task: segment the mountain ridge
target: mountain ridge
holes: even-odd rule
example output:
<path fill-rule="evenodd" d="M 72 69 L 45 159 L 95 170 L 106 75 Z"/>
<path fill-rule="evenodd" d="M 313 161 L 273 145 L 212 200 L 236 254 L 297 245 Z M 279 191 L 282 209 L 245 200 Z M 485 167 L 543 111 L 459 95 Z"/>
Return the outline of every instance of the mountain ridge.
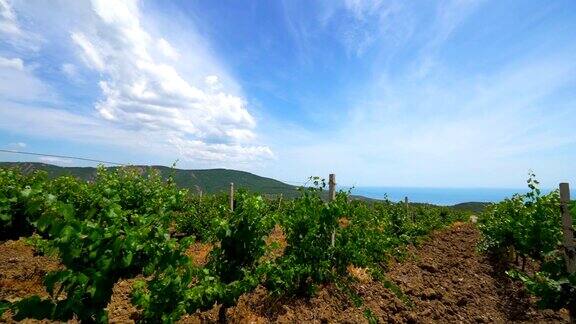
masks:
<path fill-rule="evenodd" d="M 223 168 L 209 169 L 180 169 L 157 165 L 135 165 L 129 167 L 142 168 L 150 168 L 159 171 L 162 177 L 166 178 L 170 175 L 174 175 L 174 180 L 178 186 L 189 189 L 193 191 L 201 191 L 208 194 L 228 191 L 230 183 L 234 183 L 235 188 L 240 189 L 245 189 L 262 194 L 279 195 L 281 194 L 288 198 L 298 196 L 297 187 L 285 183 L 274 179 L 257 175 L 249 172 Z M 74 176 L 83 180 L 90 180 L 96 175 L 96 167 L 89 167 L 59 166 L 51 164 L 39 162 L 0 162 L 0 167 L 18 167 L 23 169 L 36 170 L 42 170 L 47 172 L 49 177 L 56 177 L 64 175 L 69 175 Z M 107 169 L 115 169 L 120 167 L 114 166 Z"/>
<path fill-rule="evenodd" d="M 176 185 L 198 193 L 202 191 L 203 194 L 211 194 L 223 192 L 228 192 L 230 183 L 234 183 L 235 189 L 246 189 L 253 192 L 265 195 L 277 196 L 281 194 L 286 198 L 294 198 L 298 196 L 297 186 L 290 185 L 275 179 L 261 176 L 245 171 L 221 168 L 207 169 L 180 169 L 159 165 L 135 165 L 129 167 L 142 168 L 151 168 L 159 171 L 162 177 L 166 178 L 173 173 Z M 0 167 L 17 167 L 30 170 L 43 170 L 47 172 L 49 177 L 56 177 L 64 175 L 69 175 L 77 177 L 83 180 L 88 180 L 93 179 L 96 174 L 96 167 L 59 166 L 47 163 L 37 162 L 0 162 Z M 489 204 L 482 202 L 466 202 L 447 207 L 479 213 Z M 352 195 L 352 199 L 371 200 L 375 200 L 364 196 Z M 120 168 L 118 166 L 106 167 L 112 169 Z M 417 205 L 420 203 L 412 203 L 411 204 Z M 323 196 L 328 195 L 325 192 Z"/>

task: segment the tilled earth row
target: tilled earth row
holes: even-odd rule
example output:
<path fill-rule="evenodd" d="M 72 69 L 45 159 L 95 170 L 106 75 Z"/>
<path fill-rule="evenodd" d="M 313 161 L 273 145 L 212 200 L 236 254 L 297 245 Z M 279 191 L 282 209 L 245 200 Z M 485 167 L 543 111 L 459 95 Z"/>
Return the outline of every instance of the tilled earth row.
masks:
<path fill-rule="evenodd" d="M 264 291 L 257 291 L 242 298 L 233 313 L 239 321 L 247 320 L 262 322 L 276 321 L 281 322 L 368 322 L 368 318 L 365 314 L 368 308 L 372 318 L 379 322 L 400 323 L 478 323 L 541 322 L 560 323 L 568 322 L 568 314 L 564 311 L 538 310 L 534 299 L 527 294 L 520 284 L 511 280 L 505 275 L 501 264 L 495 264 L 487 257 L 477 252 L 476 248 L 480 238 L 480 234 L 474 225 L 467 223 L 457 223 L 449 228 L 435 233 L 418 248 L 411 247 L 406 259 L 391 266 L 386 276 L 392 284 L 386 285 L 377 281 L 359 282 L 353 285 L 353 291 L 363 299 L 363 305 L 358 307 L 340 290 L 331 285 L 321 289 L 317 295 L 310 299 L 300 299 L 271 302 Z"/>
<path fill-rule="evenodd" d="M 318 323 L 335 322 L 360 323 L 372 320 L 395 323 L 445 323 L 462 322 L 466 323 L 545 322 L 561 323 L 569 321 L 566 311 L 537 310 L 535 300 L 527 294 L 520 284 L 512 281 L 502 274 L 502 265 L 497 264 L 475 250 L 481 235 L 473 224 L 457 223 L 449 228 L 434 233 L 420 247 L 411 247 L 405 260 L 392 265 L 387 274 L 387 282 L 373 281 L 360 269 L 352 268 L 348 269 L 359 279 L 350 286 L 352 293 L 347 293 L 333 285 L 322 287 L 313 298 L 273 299 L 263 287 L 241 297 L 237 305 L 229 309 L 227 315 L 230 322 L 243 323 L 259 323 L 276 322 L 287 323 L 314 322 Z M 21 240 L 0 243 L 0 299 L 14 300 L 34 294 L 47 295 L 41 286 L 44 274 L 59 267 L 57 260 L 35 254 L 33 250 Z M 130 303 L 131 280 L 123 280 L 116 284 L 108 309 L 110 322 L 132 322 L 138 318 L 138 312 Z M 189 323 L 213 322 L 217 320 L 218 306 L 210 311 L 186 316 L 181 321 Z M 206 256 L 210 246 L 194 246 L 194 262 L 201 265 L 198 255 Z M 350 295 L 359 296 L 363 303 L 354 302 Z M 11 322 L 9 314 L 5 314 L 0 321 Z M 275 233 L 276 239 L 282 241 L 282 233 Z"/>

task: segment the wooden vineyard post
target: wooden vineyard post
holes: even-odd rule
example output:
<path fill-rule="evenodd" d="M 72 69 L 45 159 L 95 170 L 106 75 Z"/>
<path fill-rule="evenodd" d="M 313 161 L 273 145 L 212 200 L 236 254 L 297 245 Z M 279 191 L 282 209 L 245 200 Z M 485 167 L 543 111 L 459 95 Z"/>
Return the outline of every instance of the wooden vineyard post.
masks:
<path fill-rule="evenodd" d="M 567 271 L 570 275 L 576 271 L 576 244 L 574 240 L 574 232 L 572 224 L 572 218 L 568 206 L 570 202 L 570 192 L 568 183 L 560 183 L 559 187 L 560 189 L 560 203 L 562 218 L 563 240 L 566 268 Z M 570 314 L 570 323 L 576 323 L 576 304 L 572 303 L 567 306 Z"/>
<path fill-rule="evenodd" d="M 329 174 L 329 182 L 328 201 L 330 202 L 334 201 L 336 197 L 336 185 L 335 174 Z M 335 245 L 335 233 L 336 229 L 335 228 L 332 232 L 331 239 L 331 246 L 334 247 Z"/>
<path fill-rule="evenodd" d="M 329 177 L 329 190 L 328 194 L 329 194 L 328 200 L 330 201 L 334 201 L 335 200 L 336 188 L 335 190 L 336 186 L 335 174 L 330 174 Z"/>
<path fill-rule="evenodd" d="M 230 210 L 233 211 L 234 211 L 234 183 L 231 182 L 230 185 L 229 200 Z"/>
<path fill-rule="evenodd" d="M 410 218 L 409 205 L 409 201 L 407 196 L 405 196 L 405 202 L 406 214 L 408 218 Z M 414 220 L 412 217 L 412 221 L 414 222 Z"/>
<path fill-rule="evenodd" d="M 200 186 L 196 185 L 195 187 L 196 187 L 200 200 L 202 199 L 203 193 L 202 188 L 201 190 Z"/>
<path fill-rule="evenodd" d="M 569 211 L 568 207 L 570 200 L 570 192 L 568 183 L 560 183 L 560 202 L 562 217 L 563 239 L 564 251 L 566 258 L 566 266 L 567 272 L 571 274 L 576 272 L 576 245 L 574 239 L 574 234 L 572 222 L 572 218 Z"/>
<path fill-rule="evenodd" d="M 278 209 L 282 208 L 281 207 L 282 199 L 283 199 L 283 195 L 284 194 L 280 193 L 278 204 Z"/>

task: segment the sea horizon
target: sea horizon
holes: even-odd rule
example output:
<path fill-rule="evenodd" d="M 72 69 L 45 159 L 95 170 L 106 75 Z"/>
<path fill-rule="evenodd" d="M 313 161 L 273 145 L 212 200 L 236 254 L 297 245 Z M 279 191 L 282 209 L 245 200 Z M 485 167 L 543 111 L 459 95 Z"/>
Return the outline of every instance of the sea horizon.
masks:
<path fill-rule="evenodd" d="M 506 198 L 512 197 L 516 193 L 523 194 L 529 191 L 528 187 L 522 188 L 491 188 L 481 187 L 477 188 L 471 187 L 452 188 L 448 187 L 444 188 L 438 187 L 405 187 L 383 186 L 359 186 L 357 187 L 347 187 L 342 189 L 346 190 L 351 189 L 351 194 L 374 199 L 388 199 L 395 202 L 404 201 L 404 197 L 408 197 L 409 202 L 423 203 L 427 203 L 446 206 L 469 202 L 488 202 L 486 203 L 498 202 Z M 552 189 L 544 188 L 541 192 L 546 193 L 552 191 Z"/>

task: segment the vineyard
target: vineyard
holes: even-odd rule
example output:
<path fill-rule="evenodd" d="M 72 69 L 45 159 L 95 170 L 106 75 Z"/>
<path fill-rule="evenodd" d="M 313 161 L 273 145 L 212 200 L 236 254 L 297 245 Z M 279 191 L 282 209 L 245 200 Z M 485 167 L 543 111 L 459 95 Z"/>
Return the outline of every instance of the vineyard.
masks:
<path fill-rule="evenodd" d="M 50 265 L 42 276 L 42 287 L 35 286 L 26 294 L 15 296 L 8 285 L 0 280 L 0 315 L 3 320 L 44 319 L 59 321 L 107 322 L 112 320 L 109 307 L 120 282 L 127 286 L 130 307 L 136 309 L 130 320 L 139 322 L 214 321 L 250 321 L 254 319 L 234 317 L 243 307 L 262 310 L 263 318 L 271 321 L 290 314 L 290 307 L 301 310 L 299 316 L 308 316 L 299 303 L 323 300 L 330 305 L 336 296 L 361 314 L 361 318 L 327 317 L 327 321 L 414 322 L 427 316 L 434 318 L 433 303 L 449 304 L 462 312 L 483 312 L 483 304 L 471 297 L 465 298 L 421 286 L 411 286 L 417 270 L 436 280 L 421 279 L 441 286 L 445 275 L 451 275 L 445 287 L 456 287 L 465 279 L 459 278 L 463 272 L 489 282 L 491 273 L 485 269 L 484 261 L 493 258 L 505 261 L 506 279 L 522 285 L 544 309 L 576 311 L 576 276 L 568 266 L 571 252 L 566 247 L 560 210 L 563 202 L 558 191 L 543 196 L 534 177 L 529 178 L 530 193 L 516 196 L 491 206 L 479 216 L 477 225 L 466 223 L 471 213 L 440 206 L 351 199 L 349 192 L 336 192 L 321 178 L 310 178 L 310 186 L 300 187 L 298 198 L 265 197 L 241 190 L 229 194 L 199 195 L 178 187 L 170 177 L 167 181 L 155 171 L 131 168 L 99 169 L 96 177 L 88 182 L 66 175 L 52 179 L 42 172 L 25 173 L 16 168 L 2 168 L 0 172 L 0 240 L 3 248 L 24 245 L 32 249 L 35 257 Z M 481 321 L 483 314 L 472 314 L 463 320 Z M 571 202 L 564 210 L 576 214 L 576 206 Z M 377 303 L 383 296 L 395 301 L 391 304 Z M 554 313 L 547 319 L 562 320 L 561 313 Z M 456 321 L 461 315 L 456 312 L 446 314 Z M 472 271 L 485 271 L 485 278 Z M 320 321 L 314 313 L 308 320 Z M 414 311 L 420 307 L 428 308 L 420 313 Z M 443 256 L 459 258 L 457 262 Z M 387 317 L 399 313 L 402 317 Z"/>

